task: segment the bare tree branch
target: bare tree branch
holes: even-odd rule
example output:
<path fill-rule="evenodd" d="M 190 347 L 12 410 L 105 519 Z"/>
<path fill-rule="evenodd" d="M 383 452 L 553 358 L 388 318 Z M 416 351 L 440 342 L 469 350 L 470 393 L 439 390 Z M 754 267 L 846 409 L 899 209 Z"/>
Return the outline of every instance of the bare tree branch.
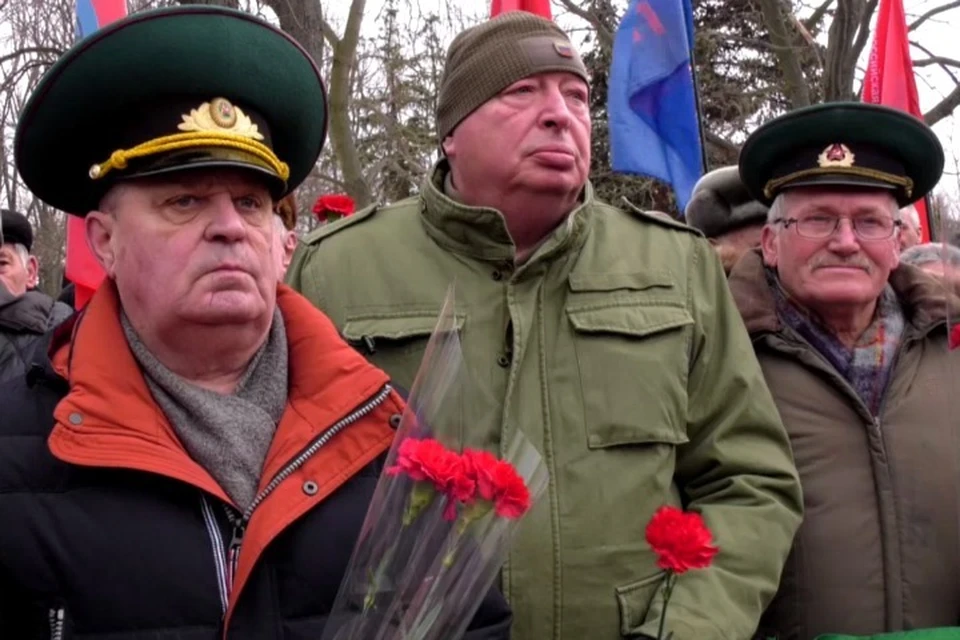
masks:
<path fill-rule="evenodd" d="M 352 0 L 343 37 L 338 45 L 334 47 L 329 89 L 329 132 L 331 145 L 338 160 L 348 194 L 362 207 L 368 205 L 372 198 L 369 186 L 364 178 L 362 165 L 356 144 L 355 136 L 352 135 L 349 109 L 351 96 L 350 85 L 352 70 L 356 63 L 359 33 L 365 10 L 365 0 Z"/>
<path fill-rule="evenodd" d="M 55 58 L 63 54 L 63 50 L 55 47 L 41 46 L 34 46 L 30 47 L 23 47 L 9 54 L 0 57 L 0 65 L 24 55 L 33 54 L 40 54 L 49 55 Z"/>
<path fill-rule="evenodd" d="M 595 14 L 578 6 L 573 0 L 559 0 L 562 5 L 571 13 L 577 16 L 591 24 L 595 28 L 598 38 L 603 46 L 613 49 L 614 34 L 605 27 Z"/>
<path fill-rule="evenodd" d="M 935 64 L 942 66 L 960 67 L 960 60 L 939 56 L 935 56 L 930 58 L 915 60 L 912 63 L 914 67 L 920 67 L 929 66 Z"/>
<path fill-rule="evenodd" d="M 770 39 L 774 46 L 774 53 L 785 83 L 784 91 L 793 108 L 797 108 L 809 105 L 811 101 L 809 89 L 805 80 L 797 51 L 792 45 L 790 34 L 787 28 L 787 20 L 784 14 L 784 8 L 780 0 L 759 0 L 760 6 L 764 21 L 770 34 Z"/>
<path fill-rule="evenodd" d="M 910 41 L 910 44 L 916 47 L 928 55 L 930 62 L 921 60 L 913 63 L 914 67 L 921 66 L 926 66 L 926 64 L 938 64 L 944 71 L 954 82 L 955 84 L 960 85 L 960 81 L 949 67 L 954 66 L 960 67 L 960 61 L 935 56 L 929 49 L 917 42 Z"/>
<path fill-rule="evenodd" d="M 823 18 L 827 10 L 834 1 L 835 0 L 825 0 L 820 6 L 815 9 L 807 19 L 801 22 L 803 26 L 807 31 L 814 30 L 819 23 Z"/>
<path fill-rule="evenodd" d="M 924 115 L 924 121 L 930 126 L 932 126 L 944 118 L 949 117 L 960 104 L 960 85 L 957 85 L 951 93 Z"/>
<path fill-rule="evenodd" d="M 876 11 L 879 0 L 868 0 L 863 9 L 855 40 L 846 61 L 850 70 L 850 81 L 846 86 L 852 86 L 853 76 L 853 70 L 868 41 L 871 33 L 870 26 L 870 22 L 872 17 Z"/>
<path fill-rule="evenodd" d="M 927 20 L 936 15 L 954 8 L 960 7 L 960 0 L 954 0 L 954 1 L 934 8 L 919 17 L 908 26 L 908 31 L 913 31 Z"/>
<path fill-rule="evenodd" d="M 340 44 L 340 39 L 335 31 L 327 21 L 324 18 L 322 22 L 323 35 L 332 49 L 336 49 Z"/>

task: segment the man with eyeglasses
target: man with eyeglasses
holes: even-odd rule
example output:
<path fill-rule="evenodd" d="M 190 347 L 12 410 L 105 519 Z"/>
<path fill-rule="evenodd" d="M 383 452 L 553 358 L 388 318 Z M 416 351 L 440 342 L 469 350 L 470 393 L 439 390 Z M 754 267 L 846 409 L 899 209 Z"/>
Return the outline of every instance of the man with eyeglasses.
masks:
<path fill-rule="evenodd" d="M 944 154 L 936 137 L 924 123 L 906 114 L 881 107 L 856 103 L 831 103 L 789 113 L 759 128 L 744 144 L 739 163 L 742 178 L 756 198 L 770 206 L 759 249 L 745 256 L 731 272 L 730 285 L 791 441 L 804 492 L 805 514 L 776 596 L 762 619 L 759 636 L 790 640 L 808 640 L 827 633 L 862 635 L 960 625 L 960 454 L 955 402 L 960 390 L 950 374 L 947 340 L 947 315 L 956 317 L 960 303 L 915 267 L 899 264 L 900 208 L 926 195 L 941 177 Z"/>

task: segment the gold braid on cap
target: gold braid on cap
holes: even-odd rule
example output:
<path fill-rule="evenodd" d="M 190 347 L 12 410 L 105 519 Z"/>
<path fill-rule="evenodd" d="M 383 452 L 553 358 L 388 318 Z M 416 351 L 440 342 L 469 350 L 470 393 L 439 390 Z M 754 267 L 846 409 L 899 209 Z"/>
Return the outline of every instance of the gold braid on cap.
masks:
<path fill-rule="evenodd" d="M 773 198 L 777 189 L 785 184 L 804 177 L 832 174 L 844 174 L 870 178 L 901 187 L 908 198 L 912 196 L 914 183 L 910 178 L 863 167 L 852 166 L 848 167 L 840 166 L 828 166 L 801 170 L 776 179 L 770 180 L 764 185 L 764 196 L 769 199 Z"/>
<path fill-rule="evenodd" d="M 281 161 L 269 147 L 261 142 L 263 136 L 248 116 L 224 98 L 216 98 L 210 102 L 206 102 L 182 117 L 182 121 L 177 128 L 184 132 L 154 138 L 129 149 L 115 150 L 106 161 L 90 166 L 89 177 L 93 180 L 98 180 L 113 170 L 124 170 L 130 160 L 177 150 L 201 147 L 216 147 L 233 149 L 245 152 L 261 160 L 285 182 L 289 177 L 289 166 Z"/>

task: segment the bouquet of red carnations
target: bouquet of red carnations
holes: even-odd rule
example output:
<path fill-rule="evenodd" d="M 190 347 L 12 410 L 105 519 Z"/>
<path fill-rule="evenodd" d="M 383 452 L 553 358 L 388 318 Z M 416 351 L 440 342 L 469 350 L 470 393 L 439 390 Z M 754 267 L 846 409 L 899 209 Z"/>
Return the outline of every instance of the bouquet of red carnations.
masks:
<path fill-rule="evenodd" d="M 475 612 L 499 573 L 518 523 L 547 486 L 547 473 L 540 454 L 519 432 L 498 457 L 484 450 L 462 449 L 444 434 L 460 433 L 458 393 L 481 391 L 466 384 L 451 292 L 432 335 L 403 416 L 338 593 L 323 640 L 457 640 L 463 636 Z"/>

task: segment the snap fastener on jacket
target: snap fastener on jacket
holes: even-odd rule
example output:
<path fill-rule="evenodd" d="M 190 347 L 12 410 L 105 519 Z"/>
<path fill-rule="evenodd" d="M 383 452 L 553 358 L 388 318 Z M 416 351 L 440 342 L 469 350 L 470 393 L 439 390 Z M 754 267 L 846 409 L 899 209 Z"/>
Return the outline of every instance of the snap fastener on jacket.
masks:
<path fill-rule="evenodd" d="M 498 365 L 505 368 L 510 365 L 510 359 L 505 355 L 500 355 L 497 360 Z"/>
<path fill-rule="evenodd" d="M 492 276 L 493 280 L 497 281 L 501 281 L 503 277 L 503 273 L 499 270 L 495 270 L 494 272 L 493 270 Z"/>
<path fill-rule="evenodd" d="M 68 419 L 71 424 L 75 425 L 79 425 L 83 422 L 83 418 L 81 414 L 73 412 L 69 415 Z"/>
<path fill-rule="evenodd" d="M 399 428 L 402 420 L 402 414 L 394 414 L 390 416 L 389 421 L 390 426 L 395 429 Z"/>
<path fill-rule="evenodd" d="M 309 480 L 303 483 L 302 489 L 305 494 L 311 496 L 317 493 L 319 488 L 316 482 Z"/>

